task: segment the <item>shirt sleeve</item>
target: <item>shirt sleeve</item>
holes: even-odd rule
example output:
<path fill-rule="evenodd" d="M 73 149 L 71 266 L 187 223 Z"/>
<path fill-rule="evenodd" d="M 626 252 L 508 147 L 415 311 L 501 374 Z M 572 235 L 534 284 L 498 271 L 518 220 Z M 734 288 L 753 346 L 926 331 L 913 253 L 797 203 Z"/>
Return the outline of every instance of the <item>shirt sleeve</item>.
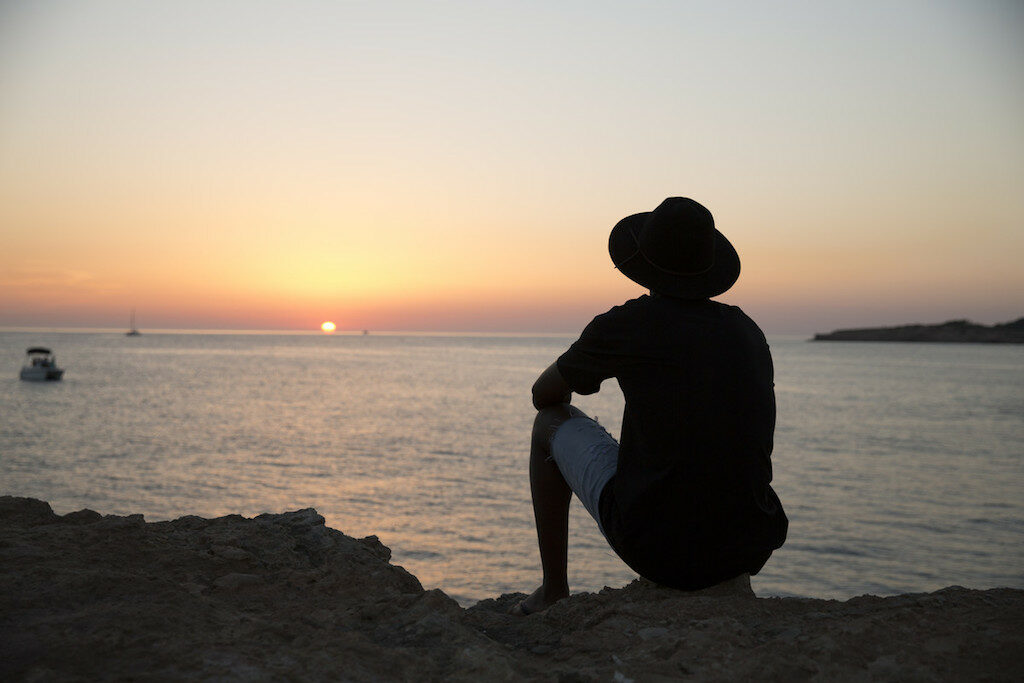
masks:
<path fill-rule="evenodd" d="M 626 356 L 626 345 L 629 336 L 623 333 L 618 307 L 593 319 L 585 328 L 578 339 L 556 361 L 557 368 L 565 381 L 574 392 L 583 395 L 593 394 L 598 391 L 603 380 L 616 376 Z"/>

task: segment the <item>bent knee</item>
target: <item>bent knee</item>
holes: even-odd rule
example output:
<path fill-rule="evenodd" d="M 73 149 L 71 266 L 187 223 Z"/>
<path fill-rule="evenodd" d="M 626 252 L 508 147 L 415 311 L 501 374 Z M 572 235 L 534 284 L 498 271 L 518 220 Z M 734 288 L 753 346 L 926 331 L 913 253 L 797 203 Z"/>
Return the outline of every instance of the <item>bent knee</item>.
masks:
<path fill-rule="evenodd" d="M 567 403 L 563 403 L 545 407 L 538 411 L 534 421 L 533 432 L 535 435 L 539 433 L 549 435 L 564 422 L 575 417 L 588 417 L 583 411 Z"/>

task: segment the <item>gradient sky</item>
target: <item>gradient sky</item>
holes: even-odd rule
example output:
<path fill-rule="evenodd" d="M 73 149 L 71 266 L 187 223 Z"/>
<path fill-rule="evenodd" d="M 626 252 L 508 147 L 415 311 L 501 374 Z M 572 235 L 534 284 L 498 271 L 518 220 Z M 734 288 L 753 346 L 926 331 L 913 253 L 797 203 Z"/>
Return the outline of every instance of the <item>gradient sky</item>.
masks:
<path fill-rule="evenodd" d="M 1009 1 L 801 2 L 332 2 L 23 0 L 0 3 L 0 326 L 125 326 L 132 307 L 146 328 L 314 329 L 330 318 L 342 329 L 577 332 L 591 316 L 643 291 L 613 270 L 606 252 L 607 232 L 621 216 L 655 207 L 666 195 L 691 196 L 708 206 L 744 262 L 740 282 L 720 300 L 740 305 L 771 334 L 806 334 L 840 327 L 965 318 L 990 323 L 1024 316 L 1024 3 Z"/>

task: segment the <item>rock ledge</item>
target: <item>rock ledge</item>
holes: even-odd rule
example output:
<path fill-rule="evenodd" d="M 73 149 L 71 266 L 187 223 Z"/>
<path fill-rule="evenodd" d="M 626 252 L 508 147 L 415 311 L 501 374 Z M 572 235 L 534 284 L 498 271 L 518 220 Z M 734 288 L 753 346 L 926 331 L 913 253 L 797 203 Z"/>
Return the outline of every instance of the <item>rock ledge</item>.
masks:
<path fill-rule="evenodd" d="M 886 597 L 863 596 L 846 601 L 788 598 L 758 598 L 741 585 L 687 594 L 640 580 L 623 588 L 573 596 L 539 615 L 512 617 L 505 612 L 522 595 L 506 595 L 463 609 L 440 590 L 425 591 L 414 576 L 389 562 L 391 552 L 374 537 L 356 540 L 326 526 L 314 509 L 248 518 L 234 515 L 209 520 L 191 516 L 168 522 L 146 523 L 140 515 L 104 516 L 87 509 L 58 517 L 44 501 L 0 496 L 0 678 L 7 680 L 192 679 L 209 680 L 551 680 L 555 681 L 764 680 L 1022 680 L 1024 672 L 1024 591 L 1012 589 L 974 590 L 952 587 L 933 593 Z"/>

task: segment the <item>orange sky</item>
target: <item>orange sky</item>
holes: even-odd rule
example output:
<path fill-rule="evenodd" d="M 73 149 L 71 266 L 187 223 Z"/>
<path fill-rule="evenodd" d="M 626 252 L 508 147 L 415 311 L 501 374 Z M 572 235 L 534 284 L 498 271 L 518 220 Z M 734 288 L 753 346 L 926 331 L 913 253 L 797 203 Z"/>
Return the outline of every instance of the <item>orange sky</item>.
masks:
<path fill-rule="evenodd" d="M 1010 5 L 839 3 L 738 11 L 729 4 L 552 6 L 537 2 L 499 8 L 459 2 L 439 8 L 413 3 L 184 3 L 168 6 L 87 0 L 73 5 L 3 5 L 0 14 L 0 326 L 123 327 L 133 307 L 143 328 L 317 329 L 328 318 L 342 329 L 576 332 L 592 315 L 643 291 L 614 272 L 605 251 L 608 229 L 627 213 L 651 209 L 669 194 L 691 196 L 706 204 L 740 252 L 744 274 L 723 300 L 743 306 L 770 333 L 804 334 L 844 326 L 968 318 L 991 323 L 1024 315 L 1024 126 L 1024 54 L 1018 38 L 1024 13 Z"/>

